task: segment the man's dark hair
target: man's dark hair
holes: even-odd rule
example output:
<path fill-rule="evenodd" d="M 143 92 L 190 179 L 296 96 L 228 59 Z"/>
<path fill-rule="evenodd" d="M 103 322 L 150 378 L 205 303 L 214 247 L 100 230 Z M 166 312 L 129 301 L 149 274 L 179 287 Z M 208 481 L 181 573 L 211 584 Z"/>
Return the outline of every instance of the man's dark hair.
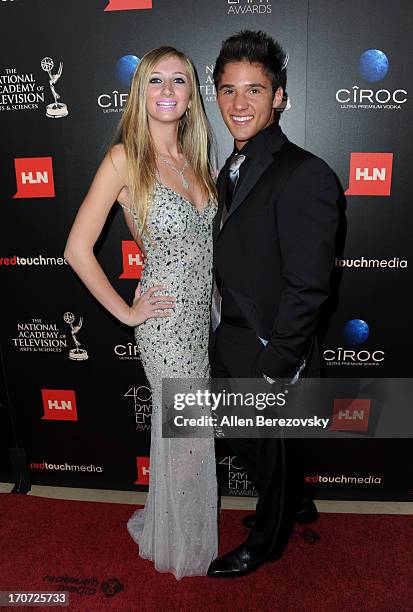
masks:
<path fill-rule="evenodd" d="M 273 92 L 274 93 L 280 85 L 285 91 L 286 85 L 286 56 L 280 44 L 263 31 L 257 31 L 243 30 L 238 33 L 230 37 L 223 42 L 221 50 L 216 62 L 213 75 L 215 86 L 217 86 L 226 64 L 233 62 L 247 61 L 251 63 L 256 63 L 261 64 L 264 70 L 271 80 Z"/>

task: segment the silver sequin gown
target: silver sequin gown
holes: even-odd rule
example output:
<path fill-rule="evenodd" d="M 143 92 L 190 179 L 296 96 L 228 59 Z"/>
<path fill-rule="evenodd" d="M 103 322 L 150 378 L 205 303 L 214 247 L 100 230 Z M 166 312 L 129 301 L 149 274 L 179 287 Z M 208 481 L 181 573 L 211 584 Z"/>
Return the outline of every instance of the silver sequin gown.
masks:
<path fill-rule="evenodd" d="M 212 220 L 215 213 L 215 206 L 210 201 L 200 212 L 187 200 L 163 184 L 157 182 L 148 220 L 149 237 L 143 238 L 147 257 L 141 280 L 143 292 L 153 285 L 166 284 L 168 294 L 177 296 L 175 312 L 170 318 L 152 318 L 134 329 L 140 357 L 152 390 L 152 419 L 149 491 L 145 508 L 134 513 L 127 523 L 129 533 L 138 545 L 140 556 L 153 561 L 159 572 L 172 572 L 177 579 L 193 575 L 205 575 L 211 562 L 217 555 L 217 488 L 214 443 L 213 438 L 169 439 L 161 437 L 161 390 L 162 378 L 203 378 L 209 375 L 208 354 L 208 343 L 212 274 Z"/>

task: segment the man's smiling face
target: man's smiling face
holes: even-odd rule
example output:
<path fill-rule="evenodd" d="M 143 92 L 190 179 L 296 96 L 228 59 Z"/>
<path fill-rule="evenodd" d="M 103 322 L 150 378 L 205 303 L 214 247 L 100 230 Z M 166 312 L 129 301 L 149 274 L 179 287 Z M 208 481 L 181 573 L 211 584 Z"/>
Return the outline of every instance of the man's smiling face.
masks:
<path fill-rule="evenodd" d="M 236 142 L 237 149 L 241 149 L 246 142 L 274 121 L 275 109 L 282 103 L 283 91 L 280 86 L 273 95 L 271 79 L 265 72 L 261 64 L 246 61 L 230 62 L 226 64 L 219 80 L 217 91 L 217 100 L 223 119 Z"/>

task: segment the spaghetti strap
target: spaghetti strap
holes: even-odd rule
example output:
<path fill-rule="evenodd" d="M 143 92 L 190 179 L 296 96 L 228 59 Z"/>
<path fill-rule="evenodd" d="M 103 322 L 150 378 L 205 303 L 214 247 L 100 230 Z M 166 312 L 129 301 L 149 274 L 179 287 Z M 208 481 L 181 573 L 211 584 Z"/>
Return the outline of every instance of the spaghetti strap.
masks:
<path fill-rule="evenodd" d="M 139 223 L 138 216 L 135 209 L 129 207 L 125 205 L 118 201 L 117 201 L 119 205 L 131 215 L 134 228 L 135 228 L 135 234 L 132 234 L 136 242 L 141 250 L 145 258 L 146 256 L 146 250 L 143 242 L 141 236 L 141 224 Z"/>
<path fill-rule="evenodd" d="M 125 205 L 118 201 L 117 201 L 120 206 L 132 215 L 136 215 L 136 212 L 129 207 Z"/>

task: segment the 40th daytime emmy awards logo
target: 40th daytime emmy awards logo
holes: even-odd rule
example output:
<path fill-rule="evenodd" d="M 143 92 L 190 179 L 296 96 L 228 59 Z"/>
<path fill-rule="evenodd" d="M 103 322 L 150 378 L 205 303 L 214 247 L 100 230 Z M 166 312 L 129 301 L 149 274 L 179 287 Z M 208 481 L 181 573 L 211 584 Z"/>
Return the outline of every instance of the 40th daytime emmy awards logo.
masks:
<path fill-rule="evenodd" d="M 49 80 L 49 85 L 54 99 L 54 103 L 48 104 L 46 108 L 46 116 L 50 118 L 61 118 L 68 115 L 67 105 L 62 102 L 58 102 L 60 96 L 55 89 L 55 85 L 61 76 L 63 68 L 63 63 L 60 62 L 58 71 L 53 74 L 54 63 L 51 57 L 44 57 L 41 61 L 41 68 L 48 74 Z"/>
<path fill-rule="evenodd" d="M 69 359 L 76 361 L 83 361 L 89 358 L 87 351 L 83 348 L 81 348 L 81 344 L 77 338 L 76 334 L 79 332 L 83 324 L 83 317 L 80 317 L 77 325 L 73 325 L 75 318 L 74 314 L 70 312 L 66 312 L 63 316 L 64 321 L 70 326 L 72 338 L 75 345 L 75 349 L 70 349 L 69 354 Z"/>

